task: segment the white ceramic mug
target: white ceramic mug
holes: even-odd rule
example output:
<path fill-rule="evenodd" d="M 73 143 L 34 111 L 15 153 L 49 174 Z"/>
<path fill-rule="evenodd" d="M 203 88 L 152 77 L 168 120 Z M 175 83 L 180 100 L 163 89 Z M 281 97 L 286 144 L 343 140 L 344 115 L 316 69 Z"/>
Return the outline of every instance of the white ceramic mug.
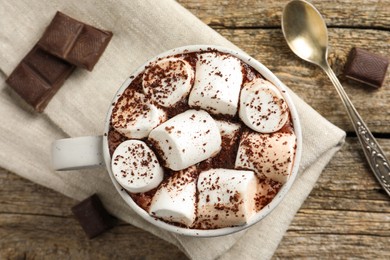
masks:
<path fill-rule="evenodd" d="M 152 224 L 169 231 L 184 235 L 203 237 L 209 237 L 225 235 L 246 229 L 261 220 L 267 215 L 281 202 L 293 183 L 297 174 L 301 156 L 302 146 L 302 137 L 301 128 L 296 109 L 291 98 L 288 94 L 284 85 L 275 75 L 262 64 L 243 52 L 229 49 L 217 46 L 201 45 L 192 45 L 178 48 L 165 52 L 151 59 L 138 68 L 122 85 L 115 95 L 111 103 L 115 103 L 134 78 L 144 71 L 146 66 L 157 59 L 168 56 L 184 53 L 203 51 L 211 49 L 230 54 L 238 58 L 255 69 L 265 78 L 274 84 L 281 92 L 289 107 L 296 137 L 297 137 L 297 146 L 294 164 L 292 170 L 291 175 L 287 181 L 281 188 L 278 193 L 271 202 L 256 214 L 249 222 L 244 225 L 239 226 L 205 230 L 184 228 L 176 226 L 150 216 L 147 212 L 138 206 L 124 189 L 118 184 L 113 175 L 111 168 L 111 157 L 109 152 L 108 139 L 108 134 L 113 106 L 110 106 L 105 120 L 104 134 L 101 136 L 90 136 L 57 140 L 53 142 L 52 149 L 52 165 L 55 170 L 73 170 L 87 167 L 100 166 L 105 165 L 112 181 L 115 187 L 121 196 L 128 205 L 143 218 Z"/>

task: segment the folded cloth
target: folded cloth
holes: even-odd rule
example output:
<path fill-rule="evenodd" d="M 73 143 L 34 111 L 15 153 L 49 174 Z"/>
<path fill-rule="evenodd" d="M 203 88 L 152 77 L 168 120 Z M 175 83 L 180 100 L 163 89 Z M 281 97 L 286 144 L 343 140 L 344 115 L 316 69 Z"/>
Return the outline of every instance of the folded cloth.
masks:
<path fill-rule="evenodd" d="M 0 106 L 1 115 L 0 120 L 0 166 L 23 177 L 57 191 L 69 197 L 81 200 L 96 192 L 108 210 L 119 218 L 156 235 L 176 245 L 192 259 L 225 259 L 242 258 L 246 259 L 271 258 L 295 214 L 310 192 L 323 169 L 344 141 L 345 133 L 322 117 L 290 90 L 301 120 L 303 136 L 303 152 L 298 177 L 283 202 L 268 216 L 249 230 L 226 236 L 213 238 L 199 238 L 187 237 L 171 233 L 152 226 L 137 215 L 124 203 L 114 188 L 108 175 L 104 169 L 91 169 L 69 172 L 54 172 L 50 166 L 50 145 L 54 139 L 87 135 L 102 135 L 107 110 L 116 91 L 133 70 L 150 58 L 161 52 L 180 46 L 195 44 L 211 44 L 234 48 L 238 48 L 200 21 L 184 8 L 172 0 L 156 1 L 135 0 L 131 1 L 122 0 L 112 1 L 45 0 L 32 2 L 28 0 L 3 1 L 0 11 L 0 27 L 3 31 L 0 35 Z M 113 32 L 114 36 L 92 73 L 79 69 L 75 71 L 49 104 L 43 114 L 37 114 L 23 102 L 13 90 L 6 86 L 5 79 L 37 41 L 53 17 L 57 10 L 84 22 Z"/>

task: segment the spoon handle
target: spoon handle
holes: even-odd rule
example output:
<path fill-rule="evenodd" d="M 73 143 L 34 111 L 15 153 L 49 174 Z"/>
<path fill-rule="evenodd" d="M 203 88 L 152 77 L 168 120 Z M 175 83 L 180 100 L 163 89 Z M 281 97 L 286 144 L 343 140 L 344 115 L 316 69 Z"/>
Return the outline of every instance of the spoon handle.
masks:
<path fill-rule="evenodd" d="M 366 158 L 369 164 L 371 169 L 379 182 L 388 194 L 390 197 L 390 164 L 389 160 L 385 156 L 383 151 L 370 131 L 356 110 L 343 88 L 335 74 L 328 64 L 325 66 L 321 66 L 325 71 L 336 88 L 337 91 L 341 98 L 343 103 L 347 110 L 349 116 L 352 122 L 358 138 L 363 149 Z"/>

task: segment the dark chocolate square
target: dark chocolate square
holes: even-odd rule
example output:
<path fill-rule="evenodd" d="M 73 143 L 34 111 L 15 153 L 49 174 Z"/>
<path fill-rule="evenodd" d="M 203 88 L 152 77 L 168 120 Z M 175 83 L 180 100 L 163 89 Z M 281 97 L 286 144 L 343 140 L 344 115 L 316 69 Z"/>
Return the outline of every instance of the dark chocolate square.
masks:
<path fill-rule="evenodd" d="M 386 58 L 363 49 L 355 47 L 350 51 L 347 62 L 345 68 L 345 76 L 349 79 L 357 81 L 370 86 L 378 88 L 381 87 L 385 78 L 389 62 Z"/>
<path fill-rule="evenodd" d="M 111 33 L 96 29 L 90 26 L 84 26 L 84 27 L 66 58 L 69 62 L 76 65 L 87 69 L 91 71 L 104 51 L 108 44 L 113 34 Z"/>
<path fill-rule="evenodd" d="M 6 82 L 29 104 L 38 112 L 42 112 L 52 98 L 63 84 L 66 79 L 72 72 L 75 67 L 72 65 L 50 54 L 35 46 L 26 56 L 15 69 L 7 79 Z"/>
<path fill-rule="evenodd" d="M 39 45 L 46 50 L 52 54 L 60 57 L 64 57 L 68 53 L 70 49 L 73 45 L 81 31 L 83 27 L 83 23 L 79 22 L 76 20 L 58 11 L 56 14 L 39 41 Z"/>
<path fill-rule="evenodd" d="M 95 237 L 99 235 L 105 231 L 113 227 L 115 223 L 115 219 L 107 212 L 98 196 L 95 194 L 72 207 L 72 211 L 76 218 L 79 222 L 85 232 L 90 239 Z"/>
<path fill-rule="evenodd" d="M 37 107 L 42 99 L 46 99 L 44 97 L 49 90 L 50 92 L 50 85 L 44 80 L 37 75 L 27 64 L 21 63 L 16 68 L 8 78 L 7 83 L 28 103 L 34 107 Z"/>
<path fill-rule="evenodd" d="M 48 52 L 61 58 L 75 65 L 91 71 L 104 51 L 112 37 L 112 32 L 101 30 L 76 20 L 60 12 L 57 12 L 51 23 L 46 30 L 39 42 L 39 45 Z"/>
<path fill-rule="evenodd" d="M 24 60 L 30 67 L 50 84 L 56 84 L 64 79 L 69 72 L 75 67 L 67 62 L 57 57 L 50 54 L 38 47 L 35 47 L 26 57 Z"/>

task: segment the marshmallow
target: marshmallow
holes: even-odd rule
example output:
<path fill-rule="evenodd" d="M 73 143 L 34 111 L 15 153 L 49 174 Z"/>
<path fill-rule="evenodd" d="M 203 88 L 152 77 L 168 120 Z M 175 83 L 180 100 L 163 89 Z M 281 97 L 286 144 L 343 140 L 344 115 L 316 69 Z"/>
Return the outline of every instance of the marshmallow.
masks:
<path fill-rule="evenodd" d="M 222 143 L 222 147 L 220 151 L 216 156 L 205 161 L 205 165 L 210 165 L 206 167 L 215 168 L 228 168 L 233 169 L 237 151 L 241 130 L 241 124 L 223 120 L 215 120 L 220 132 L 221 136 Z"/>
<path fill-rule="evenodd" d="M 157 217 L 169 222 L 174 222 L 182 224 L 188 227 L 192 225 L 196 217 L 196 178 L 197 170 L 195 166 L 191 166 L 191 167 L 175 173 L 168 178 L 167 182 L 164 182 L 158 189 L 153 197 L 149 210 L 149 214 L 155 217 Z"/>
<path fill-rule="evenodd" d="M 218 128 L 213 118 L 206 112 L 202 110 L 188 110 L 183 113 L 179 114 L 152 130 L 149 136 L 149 139 L 162 159 L 163 159 L 166 167 L 176 171 L 184 169 L 217 154 L 221 148 L 221 136 Z"/>
<path fill-rule="evenodd" d="M 257 190 L 257 179 L 253 171 L 248 171 L 225 169 L 218 168 L 205 171 L 200 173 L 197 184 L 199 194 L 198 197 L 198 223 L 204 228 L 216 228 L 241 225 L 248 222 L 255 212 L 255 197 Z"/>
<path fill-rule="evenodd" d="M 233 116 L 237 113 L 239 95 L 243 79 L 241 61 L 232 56 L 224 54 L 212 52 L 198 54 L 198 60 L 196 64 L 196 73 L 194 85 L 189 97 L 188 103 L 192 107 L 204 109 L 210 113 L 215 114 L 221 114 Z"/>
<path fill-rule="evenodd" d="M 270 133 L 275 132 L 282 128 L 286 122 L 289 116 L 287 103 L 285 101 L 279 90 L 274 85 L 268 81 L 263 79 L 258 78 L 253 81 L 245 84 L 241 92 L 240 103 L 239 116 L 241 119 L 247 126 L 255 131 L 263 133 Z"/>
<path fill-rule="evenodd" d="M 216 123 L 222 137 L 225 138 L 226 138 L 232 141 L 238 136 L 241 126 L 240 124 L 227 121 L 223 120 L 215 120 Z"/>
<path fill-rule="evenodd" d="M 185 60 L 177 58 L 166 58 L 158 61 L 150 65 L 145 71 L 143 75 L 143 81 L 142 83 L 145 94 L 158 104 L 165 107 L 169 107 L 173 106 L 188 95 L 191 89 L 194 78 L 194 71 L 191 65 Z"/>
<path fill-rule="evenodd" d="M 144 142 L 137 140 L 128 140 L 121 143 L 114 152 L 111 164 L 113 175 L 120 185 L 127 190 L 133 193 L 139 193 L 146 192 L 158 186 L 163 179 L 164 174 L 163 169 L 160 165 L 155 154 Z"/>
<path fill-rule="evenodd" d="M 112 120 L 111 122 L 114 129 L 128 138 L 137 139 L 141 139 L 147 137 L 151 130 L 161 123 L 167 120 L 166 114 L 162 109 L 158 108 L 154 105 L 149 103 L 144 94 L 136 92 L 134 89 L 127 88 L 116 103 L 112 111 Z"/>
<path fill-rule="evenodd" d="M 296 142 L 296 137 L 293 132 L 287 133 L 283 132 L 270 134 L 264 134 L 253 132 L 245 132 L 241 137 L 240 143 L 236 157 L 235 168 L 240 169 L 247 169 L 254 170 L 260 178 L 265 176 L 275 181 L 285 183 L 288 179 L 290 175 L 294 161 Z"/>

